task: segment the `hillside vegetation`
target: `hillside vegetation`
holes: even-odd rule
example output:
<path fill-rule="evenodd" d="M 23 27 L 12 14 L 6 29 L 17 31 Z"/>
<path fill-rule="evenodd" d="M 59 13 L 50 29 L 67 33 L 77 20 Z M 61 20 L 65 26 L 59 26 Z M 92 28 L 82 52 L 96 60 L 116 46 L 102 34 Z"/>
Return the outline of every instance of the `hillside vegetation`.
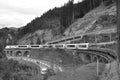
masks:
<path fill-rule="evenodd" d="M 0 45 L 3 49 L 7 43 L 8 45 L 11 44 L 16 44 L 17 39 L 16 41 L 17 30 L 15 29 L 8 28 L 4 28 L 0 29 Z"/>
<path fill-rule="evenodd" d="M 106 8 L 108 6 L 113 3 L 114 3 L 115 0 L 104 0 L 104 2 L 101 0 L 92 0 L 92 1 L 91 5 L 90 2 L 91 0 L 85 0 L 82 2 L 75 4 L 74 5 L 72 0 L 63 6 L 59 8 L 55 8 L 50 10 L 45 13 L 40 17 L 38 17 L 29 23 L 25 26 L 19 29 L 18 32 L 18 40 L 17 44 L 38 44 L 43 43 L 54 40 L 61 38 L 65 36 L 79 34 L 81 33 L 81 31 L 85 32 L 89 30 L 91 28 L 95 28 L 96 25 L 90 26 L 88 25 L 92 25 L 93 21 L 96 21 L 97 25 L 99 23 L 101 24 L 99 20 L 99 22 L 97 21 L 98 17 L 96 17 L 90 18 L 89 12 L 93 11 L 93 14 L 95 9 L 96 11 L 98 7 L 103 6 L 100 8 L 102 12 L 103 11 L 102 9 Z M 100 14 L 101 16 L 105 14 Z M 73 26 L 72 28 L 71 30 L 71 26 Z M 88 15 L 88 17 L 85 16 Z M 115 17 L 114 15 L 113 17 Z"/>
<path fill-rule="evenodd" d="M 108 6 L 101 5 L 95 9 L 88 13 L 82 18 L 79 19 L 75 22 L 65 31 L 65 35 L 68 36 L 75 35 L 83 33 L 97 32 L 96 33 L 103 30 L 110 29 L 116 29 L 117 20 L 116 13 L 116 8 L 115 4 L 112 4 Z"/>
<path fill-rule="evenodd" d="M 40 17 L 37 17 L 33 20 L 27 24 L 27 25 L 17 29 L 9 28 L 4 28 L 0 30 L 1 36 L 0 40 L 1 44 L 2 45 L 11 44 L 43 44 L 46 42 L 62 38 L 62 37 L 74 35 L 83 33 L 87 32 L 98 31 L 102 29 L 112 28 L 116 27 L 116 9 L 115 4 L 112 4 L 117 0 L 83 0 L 83 2 L 78 2 L 80 3 L 73 4 L 73 0 L 70 0 L 68 3 L 64 4 L 64 6 L 58 8 L 58 7 L 53 8 L 46 12 Z M 3 36 L 5 37 L 2 37 Z"/>

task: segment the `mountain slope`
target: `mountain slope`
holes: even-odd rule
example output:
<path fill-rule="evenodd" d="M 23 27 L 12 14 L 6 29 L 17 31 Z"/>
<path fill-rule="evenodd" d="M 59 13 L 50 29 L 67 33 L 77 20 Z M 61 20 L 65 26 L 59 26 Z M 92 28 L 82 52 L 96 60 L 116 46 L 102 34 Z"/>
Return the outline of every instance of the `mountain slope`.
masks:
<path fill-rule="evenodd" d="M 96 32 L 96 34 L 99 30 L 99 32 L 104 30 L 104 32 L 106 31 L 110 31 L 110 29 L 114 31 L 116 30 L 116 21 L 117 23 L 116 16 L 116 7 L 114 2 L 113 4 L 111 4 L 107 6 L 102 4 L 98 7 L 92 10 L 86 14 L 85 15 L 83 18 L 80 18 L 78 19 L 66 29 L 65 30 L 64 34 L 63 34 L 60 32 L 64 29 L 63 28 L 61 25 L 58 17 L 53 19 L 54 18 L 47 19 L 47 22 L 45 19 L 45 24 L 43 24 L 49 26 L 49 27 L 45 29 L 36 30 L 36 31 L 32 33 L 28 33 L 23 37 L 19 40 L 18 39 L 18 44 L 39 44 L 58 39 L 68 36 L 77 35 L 83 33 L 87 33 Z M 51 28 L 48 28 L 50 27 L 51 25 Z"/>
<path fill-rule="evenodd" d="M 99 31 L 103 29 L 103 30 L 108 28 L 109 25 L 109 28 L 113 28 L 116 27 L 116 9 L 115 4 L 113 4 L 115 0 L 104 0 L 104 2 L 103 2 L 100 0 L 94 0 L 94 4 L 91 4 L 90 6 L 90 0 L 84 0 L 84 1 L 79 3 L 73 4 L 70 3 L 72 2 L 69 2 L 63 6 L 59 8 L 57 8 L 51 9 L 45 13 L 40 17 L 38 17 L 33 20 L 25 26 L 22 27 L 17 30 L 17 32 L 16 34 L 16 29 L 11 28 L 15 31 L 15 36 L 12 42 L 16 42 L 13 44 L 43 44 L 49 41 L 51 41 L 62 38 L 68 36 L 84 33 L 88 32 Z M 69 9 L 73 8 L 74 9 L 74 13 Z M 5 40 L 2 41 L 6 41 L 6 38 Z M 11 35 L 7 36 L 10 37 L 10 36 Z M 74 20 L 69 20 L 72 19 Z M 2 28 L 1 30 L 3 30 Z M 17 43 L 16 41 L 17 39 Z M 11 43 L 10 41 L 9 43 Z"/>
<path fill-rule="evenodd" d="M 16 42 L 17 29 L 13 28 L 15 29 L 11 28 L 4 28 L 0 29 L 0 45 L 3 47 L 5 47 L 6 44 L 15 44 Z"/>
<path fill-rule="evenodd" d="M 67 36 L 75 35 L 83 33 L 88 33 L 89 31 L 89 33 L 94 31 L 96 32 L 101 30 L 105 30 L 107 29 L 114 28 L 115 30 L 117 21 L 116 18 L 116 8 L 115 4 L 110 4 L 112 5 L 106 6 L 102 5 L 97 8 L 86 14 L 83 18 L 79 19 L 75 22 L 66 30 L 64 34 Z"/>

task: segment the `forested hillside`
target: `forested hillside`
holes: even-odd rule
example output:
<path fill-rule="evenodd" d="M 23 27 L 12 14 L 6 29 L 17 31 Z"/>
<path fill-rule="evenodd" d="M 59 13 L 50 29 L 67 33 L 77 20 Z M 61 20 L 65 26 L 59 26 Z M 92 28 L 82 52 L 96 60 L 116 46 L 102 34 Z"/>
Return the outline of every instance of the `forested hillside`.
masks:
<path fill-rule="evenodd" d="M 105 5 L 106 6 L 110 4 L 115 2 L 115 0 L 83 0 L 83 2 L 78 2 L 80 3 L 73 4 L 73 0 L 70 0 L 68 3 L 64 4 L 64 6 L 58 8 L 56 7 L 53 9 L 51 9 L 43 14 L 41 17 L 38 17 L 33 20 L 25 26 L 19 29 L 18 30 L 18 39 L 19 39 L 17 44 L 36 44 L 36 43 L 38 39 L 40 43 L 44 43 L 48 41 L 54 40 L 60 38 L 61 38 L 65 35 L 63 33 L 65 32 L 68 27 L 69 29 L 69 26 L 73 23 L 77 21 L 75 20 L 82 18 L 85 14 L 101 5 Z"/>

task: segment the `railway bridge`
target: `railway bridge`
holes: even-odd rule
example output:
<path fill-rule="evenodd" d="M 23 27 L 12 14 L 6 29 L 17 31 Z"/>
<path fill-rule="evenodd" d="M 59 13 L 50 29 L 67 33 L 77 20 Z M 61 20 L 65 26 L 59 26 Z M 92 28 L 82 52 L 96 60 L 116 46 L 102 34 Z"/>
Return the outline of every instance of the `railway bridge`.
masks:
<path fill-rule="evenodd" d="M 59 71 L 63 71 L 61 67 L 60 66 L 55 64 L 51 64 L 49 61 L 45 61 L 38 58 L 39 54 L 40 54 L 41 50 L 46 49 L 59 49 L 57 48 L 65 50 L 71 50 L 72 53 L 70 53 L 74 56 L 77 56 L 85 63 L 97 62 L 98 61 L 103 63 L 107 63 L 111 62 L 116 59 L 116 54 L 113 50 L 105 48 L 100 47 L 103 46 L 110 44 L 108 45 L 113 44 L 115 44 L 115 42 L 108 42 L 106 43 L 101 43 L 93 44 L 95 43 L 89 44 L 89 43 L 73 44 L 53 44 L 47 45 L 49 44 L 45 45 L 16 45 L 6 46 L 5 51 L 7 58 L 10 59 L 19 60 L 17 61 L 22 60 L 23 60 L 27 61 L 32 62 L 39 66 L 43 72 L 43 74 L 45 70 L 49 68 L 49 69 L 52 68 L 55 72 Z M 43 52 L 42 54 L 44 54 Z"/>
<path fill-rule="evenodd" d="M 72 52 L 73 56 L 77 55 L 78 56 L 82 59 L 83 59 L 83 61 L 89 60 L 88 61 L 88 62 L 92 62 L 97 61 L 97 58 L 100 62 L 107 63 L 108 63 L 116 59 L 116 56 L 114 51 L 106 49 L 99 49 L 101 48 L 97 49 L 99 48 L 95 49 L 96 48 L 92 49 L 93 48 L 89 49 L 85 50 L 87 49 L 72 49 L 73 53 Z M 27 57 L 25 58 L 31 58 L 32 59 L 34 55 L 34 53 L 39 54 L 40 50 L 38 49 L 6 49 L 5 52 L 8 58 L 8 59 L 13 58 L 18 58 L 25 57 L 23 58 Z"/>
<path fill-rule="evenodd" d="M 116 52 L 113 50 L 115 50 L 116 42 L 116 30 L 112 29 L 113 30 L 109 29 L 107 31 L 105 30 L 98 32 L 87 33 L 79 35 L 72 36 L 56 40 L 48 42 L 44 43 L 46 44 L 36 45 L 14 45 L 6 46 L 5 51 L 6 55 L 8 59 L 12 59 L 11 58 L 19 61 L 20 60 L 24 60 L 35 63 L 35 64 L 39 65 L 41 69 L 46 70 L 47 68 L 51 68 L 55 71 L 62 71 L 62 70 L 58 65 L 54 64 L 50 65 L 52 64 L 48 61 L 44 61 L 39 59 L 37 59 L 34 57 L 38 56 L 39 52 L 41 52 L 41 49 L 60 49 L 67 50 L 67 49 L 72 51 L 72 55 L 74 56 L 78 56 L 80 59 L 86 63 L 94 62 L 98 61 L 103 63 L 107 63 L 111 62 L 116 59 Z M 36 56 L 35 55 L 36 53 Z"/>

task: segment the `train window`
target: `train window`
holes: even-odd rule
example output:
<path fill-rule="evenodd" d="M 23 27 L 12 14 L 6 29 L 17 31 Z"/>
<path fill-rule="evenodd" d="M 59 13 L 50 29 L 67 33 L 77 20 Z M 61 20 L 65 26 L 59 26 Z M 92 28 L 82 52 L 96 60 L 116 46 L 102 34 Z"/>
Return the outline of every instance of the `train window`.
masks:
<path fill-rule="evenodd" d="M 31 45 L 31 48 L 40 48 L 40 46 L 38 45 Z"/>
<path fill-rule="evenodd" d="M 50 45 L 42 45 L 42 48 L 52 48 L 54 46 Z"/>
<path fill-rule="evenodd" d="M 27 48 L 29 46 L 25 45 L 18 45 L 18 48 Z"/>
<path fill-rule="evenodd" d="M 78 39 L 82 37 L 81 36 L 78 36 L 74 37 L 74 39 Z"/>
<path fill-rule="evenodd" d="M 76 45 L 74 44 L 66 44 L 66 48 L 69 49 L 76 49 Z"/>
<path fill-rule="evenodd" d="M 86 43 L 84 44 L 77 44 L 77 48 L 80 49 L 88 49 L 88 44 Z"/>
<path fill-rule="evenodd" d="M 57 44 L 59 42 L 54 42 L 51 44 Z"/>
<path fill-rule="evenodd" d="M 58 41 L 61 42 L 65 42 L 65 40 L 60 40 L 62 41 Z"/>
<path fill-rule="evenodd" d="M 67 39 L 66 40 L 66 41 L 73 40 L 73 38 L 69 38 Z"/>
<path fill-rule="evenodd" d="M 75 44 L 69 44 L 71 45 L 67 45 L 67 47 L 75 47 Z"/>

